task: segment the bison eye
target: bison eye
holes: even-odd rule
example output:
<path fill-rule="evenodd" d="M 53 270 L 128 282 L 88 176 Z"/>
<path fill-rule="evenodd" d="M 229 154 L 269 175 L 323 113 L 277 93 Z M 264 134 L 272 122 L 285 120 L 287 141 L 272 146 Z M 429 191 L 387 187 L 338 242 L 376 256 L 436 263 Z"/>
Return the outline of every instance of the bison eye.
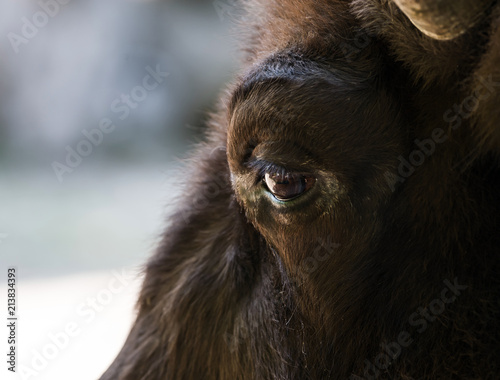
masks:
<path fill-rule="evenodd" d="M 301 195 L 312 187 L 315 182 L 315 178 L 311 175 L 301 173 L 281 171 L 267 171 L 264 176 L 264 181 L 267 187 L 276 199 L 283 201 L 289 201 Z"/>

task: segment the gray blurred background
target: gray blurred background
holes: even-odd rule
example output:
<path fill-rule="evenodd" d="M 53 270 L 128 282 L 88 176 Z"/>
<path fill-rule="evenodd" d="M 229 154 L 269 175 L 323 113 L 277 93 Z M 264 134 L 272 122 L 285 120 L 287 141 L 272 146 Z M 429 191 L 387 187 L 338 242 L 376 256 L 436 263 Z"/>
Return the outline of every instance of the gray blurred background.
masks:
<path fill-rule="evenodd" d="M 182 174 L 182 159 L 202 135 L 207 113 L 213 109 L 218 95 L 234 75 L 238 62 L 234 26 L 240 11 L 233 0 L 35 0 L 0 0 L 0 307 L 7 313 L 7 267 L 17 267 L 16 332 L 17 372 L 9 372 L 4 359 L 0 372 L 0 379 L 71 380 L 97 379 L 111 363 L 123 344 L 134 318 L 134 307 L 142 278 L 142 266 L 154 249 L 165 225 L 165 216 L 174 208 L 179 179 L 173 172 Z M 3 318 L 1 335 L 6 338 L 10 332 Z M 0 343 L 0 352 L 10 352 L 4 338 Z"/>
<path fill-rule="evenodd" d="M 52 278 L 56 276 L 142 264 L 153 249 L 164 224 L 164 217 L 174 205 L 172 198 L 177 181 L 172 172 L 190 147 L 200 138 L 207 112 L 212 109 L 222 88 L 233 77 L 238 61 L 233 23 L 239 11 L 234 0 L 211 1 L 179 0 L 162 1 L 130 0 L 0 0 L 0 257 L 3 266 L 12 265 L 19 267 L 21 279 Z M 108 118 L 116 127 L 111 133 L 102 133 L 102 143 L 93 130 L 97 129 Z M 90 141 L 91 154 L 70 159 L 71 166 L 67 163 L 69 151 L 88 153 Z M 149 73 L 158 69 L 169 74 L 155 78 Z M 144 90 L 143 79 L 149 75 L 148 84 L 155 89 Z M 93 144 L 84 133 L 93 135 L 100 144 Z"/>

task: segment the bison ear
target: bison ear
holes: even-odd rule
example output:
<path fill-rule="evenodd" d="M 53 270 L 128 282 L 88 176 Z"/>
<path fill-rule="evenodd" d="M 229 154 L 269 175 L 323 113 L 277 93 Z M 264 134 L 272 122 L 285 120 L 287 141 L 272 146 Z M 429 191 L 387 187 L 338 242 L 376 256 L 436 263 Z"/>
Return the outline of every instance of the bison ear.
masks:
<path fill-rule="evenodd" d="M 468 30 L 485 17 L 485 13 L 489 7 L 493 4 L 494 0 L 393 0 L 401 10 L 418 29 L 427 36 L 440 40 L 449 40 L 459 36 Z"/>
<path fill-rule="evenodd" d="M 225 148 L 202 146 L 192 160 L 191 170 L 184 171 L 185 191 L 180 197 L 177 212 L 170 218 L 170 225 L 157 252 L 148 263 L 145 278 L 138 302 L 138 314 L 135 323 L 121 352 L 100 380 L 151 380 L 221 378 L 217 368 L 221 362 L 225 363 L 225 375 L 231 374 L 226 378 L 238 378 L 237 371 L 243 365 L 232 355 L 234 348 L 228 340 L 239 312 L 237 308 L 254 288 L 264 248 L 261 237 L 247 221 L 236 200 L 231 186 Z"/>

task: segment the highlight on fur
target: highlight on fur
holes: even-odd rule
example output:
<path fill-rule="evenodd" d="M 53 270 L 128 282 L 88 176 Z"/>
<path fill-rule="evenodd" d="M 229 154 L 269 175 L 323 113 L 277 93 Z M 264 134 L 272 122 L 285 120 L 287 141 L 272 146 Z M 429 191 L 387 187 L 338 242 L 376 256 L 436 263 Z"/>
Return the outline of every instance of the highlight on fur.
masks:
<path fill-rule="evenodd" d="M 297 379 L 495 379 L 500 372 L 500 280 L 499 274 L 500 171 L 498 158 L 500 146 L 500 5 L 491 2 L 457 35 L 445 40 L 428 37 L 393 0 L 247 0 L 245 60 L 241 73 L 223 96 L 208 126 L 206 138 L 185 166 L 189 182 L 155 255 L 148 262 L 134 326 L 119 355 L 100 380 Z M 451 5 L 452 0 L 439 0 L 440 9 Z M 470 7 L 474 0 L 456 2 Z M 420 2 L 407 0 L 406 7 Z"/>

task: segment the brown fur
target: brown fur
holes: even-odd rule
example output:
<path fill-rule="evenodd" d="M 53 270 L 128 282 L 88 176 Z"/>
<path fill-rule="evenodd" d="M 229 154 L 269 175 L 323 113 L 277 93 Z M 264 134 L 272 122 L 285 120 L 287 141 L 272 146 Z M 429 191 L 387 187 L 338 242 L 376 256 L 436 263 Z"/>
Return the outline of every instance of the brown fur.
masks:
<path fill-rule="evenodd" d="M 253 0 L 249 6 L 250 39 L 246 45 L 248 63 L 222 100 L 209 126 L 206 143 L 199 146 L 185 174 L 185 191 L 157 252 L 149 262 L 139 300 L 137 320 L 119 356 L 100 380 L 245 379 L 491 379 L 498 378 L 500 293 L 498 270 L 500 202 L 497 189 L 500 184 L 496 142 L 488 142 L 499 134 L 498 93 L 494 93 L 456 128 L 443 116 L 455 103 L 460 104 L 478 84 L 476 74 L 497 76 L 499 64 L 497 20 L 487 15 L 483 23 L 454 41 L 436 42 L 418 32 L 390 1 L 291 0 L 277 1 Z M 315 187 L 297 199 L 284 203 L 276 201 L 263 185 L 260 176 L 271 164 L 316 175 Z M 400 177 L 400 157 L 408 159 L 420 148 L 414 140 L 426 141 L 442 128 L 445 137 L 408 178 Z M 465 286 L 444 309 L 424 322 L 422 313 L 432 307 L 450 282 Z M 407 332 L 412 342 L 377 370 L 373 366 L 385 346 Z"/>

